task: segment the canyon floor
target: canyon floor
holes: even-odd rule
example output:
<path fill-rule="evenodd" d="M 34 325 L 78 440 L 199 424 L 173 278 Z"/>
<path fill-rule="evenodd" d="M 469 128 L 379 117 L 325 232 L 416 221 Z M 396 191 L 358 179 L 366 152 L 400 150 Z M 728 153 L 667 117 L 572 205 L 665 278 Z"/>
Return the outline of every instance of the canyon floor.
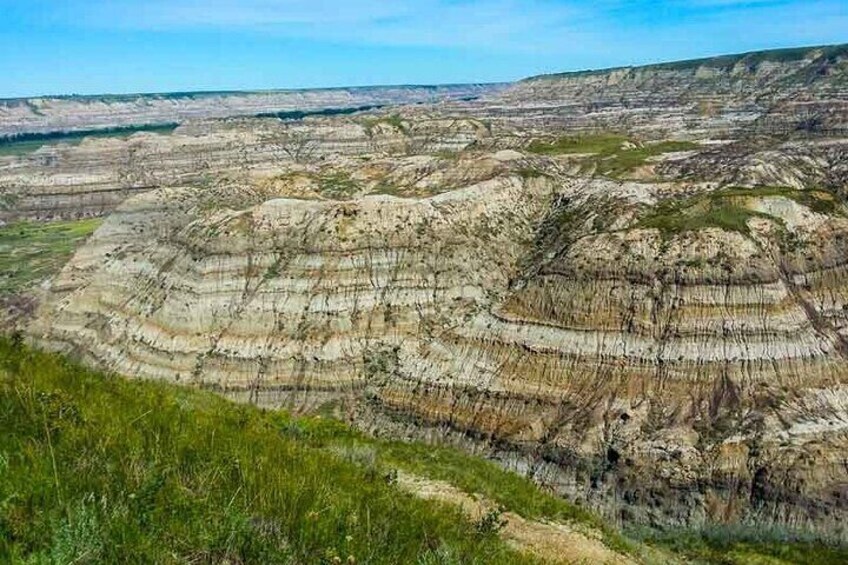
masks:
<path fill-rule="evenodd" d="M 302 93 L 303 113 L 288 95 L 220 94 L 191 98 L 6 101 L 0 123 L 9 133 L 0 146 L 0 292 L 5 327 L 31 343 L 113 373 L 205 389 L 242 403 L 298 414 L 319 413 L 344 421 L 368 437 L 427 442 L 482 456 L 602 518 L 607 527 L 643 541 L 721 534 L 739 543 L 808 544 L 842 553 L 848 534 L 848 46 L 832 46 L 756 53 L 642 67 L 535 77 L 509 85 L 355 91 L 346 103 L 337 92 Z M 454 508 L 470 522 L 507 520 L 499 532 L 507 551 L 537 549 L 538 559 L 551 558 L 547 540 L 570 540 L 587 552 L 570 560 L 625 562 L 689 558 L 664 542 L 623 549 L 547 516 L 497 509 L 494 496 L 407 469 L 394 486 Z M 710 546 L 695 558 L 733 560 Z"/>

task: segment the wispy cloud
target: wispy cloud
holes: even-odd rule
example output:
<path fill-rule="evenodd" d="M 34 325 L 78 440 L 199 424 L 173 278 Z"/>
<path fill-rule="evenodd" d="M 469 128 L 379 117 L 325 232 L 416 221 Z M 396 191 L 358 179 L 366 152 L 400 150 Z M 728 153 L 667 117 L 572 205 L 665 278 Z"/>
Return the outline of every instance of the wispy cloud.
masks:
<path fill-rule="evenodd" d="M 548 34 L 588 15 L 584 9 L 574 4 L 545 0 L 397 0 L 392 1 L 358 0 L 154 0 L 142 3 L 125 0 L 98 1 L 75 7 L 74 19 L 91 26 L 164 31 L 198 29 L 234 30 L 270 33 L 286 36 L 375 45 L 473 47 L 514 47 L 533 43 L 534 33 Z M 68 16 L 54 11 L 55 18 Z"/>
<path fill-rule="evenodd" d="M 806 41 L 839 29 L 848 30 L 848 17 L 844 0 L 670 0 L 654 2 L 643 0 L 601 0 L 592 3 L 573 0 L 150 0 L 144 2 L 127 0 L 70 0 L 49 10 L 52 18 L 100 28 L 161 31 L 200 30 L 240 31 L 363 45 L 451 47 L 521 52 L 610 52 L 622 48 L 633 54 L 646 53 L 663 42 L 699 42 L 713 33 L 738 34 L 740 40 L 757 37 L 769 42 L 780 32 L 785 42 Z"/>

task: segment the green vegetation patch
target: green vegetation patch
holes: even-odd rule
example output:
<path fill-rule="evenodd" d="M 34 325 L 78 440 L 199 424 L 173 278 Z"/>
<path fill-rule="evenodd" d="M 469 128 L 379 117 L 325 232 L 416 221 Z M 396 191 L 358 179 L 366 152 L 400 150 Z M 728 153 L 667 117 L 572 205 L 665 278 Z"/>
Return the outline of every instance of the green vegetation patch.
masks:
<path fill-rule="evenodd" d="M 79 145 L 86 138 L 112 138 L 125 139 L 138 132 L 147 132 L 167 135 L 172 133 L 179 124 L 172 123 L 170 124 L 158 124 L 131 126 L 125 126 L 75 132 L 58 132 L 21 134 L 16 136 L 0 137 L 0 157 L 25 155 L 33 152 L 44 146 L 62 143 L 73 145 Z"/>
<path fill-rule="evenodd" d="M 789 187 L 772 186 L 752 187 L 728 187 L 713 194 L 730 197 L 736 196 L 743 197 L 782 197 L 791 199 L 817 213 L 830 215 L 841 213 L 841 201 L 837 196 L 826 190 L 813 188 L 801 190 Z"/>
<path fill-rule="evenodd" d="M 552 142 L 534 141 L 527 147 L 530 152 L 547 155 L 590 154 L 583 161 L 583 168 L 605 176 L 620 177 L 643 165 L 649 158 L 672 152 L 692 150 L 700 147 L 695 143 L 684 141 L 663 141 L 658 143 L 644 144 L 634 143 L 623 135 L 610 133 L 571 137 L 562 137 Z"/>
<path fill-rule="evenodd" d="M 840 204 L 834 195 L 821 189 L 801 190 L 785 187 L 761 187 L 755 188 L 731 187 L 707 194 L 683 199 L 670 199 L 662 201 L 639 220 L 637 227 L 658 229 L 666 236 L 713 227 L 750 236 L 749 220 L 757 217 L 780 221 L 776 218 L 753 210 L 749 208 L 750 199 L 779 196 L 793 200 L 819 213 L 833 214 L 838 213 Z"/>
<path fill-rule="evenodd" d="M 415 498 L 399 490 L 390 474 L 371 464 L 373 458 L 358 448 L 355 434 L 338 423 L 288 418 L 285 414 L 232 403 L 212 393 L 152 382 L 130 381 L 84 368 L 58 356 L 30 350 L 13 341 L 0 339 L 0 506 L 0 562 L 119 563 L 131 555 L 134 562 L 153 563 L 533 563 L 507 547 L 497 536 L 482 533 L 454 507 Z M 329 449 L 327 437 L 347 442 L 347 449 L 339 453 Z"/>
<path fill-rule="evenodd" d="M 681 141 L 665 141 L 658 143 L 640 146 L 632 149 L 624 149 L 602 157 L 596 161 L 598 173 L 606 176 L 619 177 L 643 165 L 649 158 L 668 153 L 693 150 L 699 147 L 696 143 Z"/>
<path fill-rule="evenodd" d="M 775 528 L 761 528 L 750 526 L 712 526 L 697 532 L 677 529 L 658 534 L 654 532 L 645 536 L 640 536 L 646 543 L 662 547 L 691 562 L 742 565 L 756 564 L 769 565 L 780 565 L 796 563 L 803 563 L 809 565 L 840 565 L 848 562 L 848 548 L 835 544 L 824 543 L 811 536 L 805 536 Z"/>
<path fill-rule="evenodd" d="M 612 133 L 604 133 L 579 136 L 566 136 L 550 142 L 535 140 L 528 146 L 528 150 L 533 153 L 549 155 L 570 154 L 608 154 L 618 151 L 623 144 L 629 140 L 626 136 Z"/>
<path fill-rule="evenodd" d="M 318 178 L 319 190 L 323 196 L 334 199 L 343 200 L 352 198 L 362 187 L 347 173 L 333 173 L 335 174 L 323 175 Z"/>
<path fill-rule="evenodd" d="M 20 292 L 57 273 L 75 250 L 101 223 L 102 219 L 87 219 L 85 220 L 45 223 L 23 222 L 0 227 L 0 295 Z"/>
<path fill-rule="evenodd" d="M 761 215 L 740 204 L 738 198 L 714 198 L 707 197 L 680 201 L 663 201 L 653 208 L 650 214 L 644 217 L 638 222 L 637 227 L 658 229 L 665 235 L 675 235 L 683 232 L 699 230 L 712 227 L 719 228 L 726 231 L 737 232 L 748 235 L 750 231 L 747 223 L 750 218 Z"/>

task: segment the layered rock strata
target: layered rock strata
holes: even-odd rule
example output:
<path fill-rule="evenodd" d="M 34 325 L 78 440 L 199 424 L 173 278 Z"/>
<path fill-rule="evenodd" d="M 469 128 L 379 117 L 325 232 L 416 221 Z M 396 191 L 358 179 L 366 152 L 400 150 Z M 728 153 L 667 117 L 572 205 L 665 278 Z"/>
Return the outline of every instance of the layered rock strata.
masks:
<path fill-rule="evenodd" d="M 108 214 L 129 195 L 159 187 L 209 184 L 221 179 L 248 179 L 286 171 L 293 165 L 319 165 L 346 156 L 399 156 L 458 151 L 492 137 L 483 122 L 472 118 L 457 119 L 425 115 L 413 120 L 399 120 L 381 113 L 355 118 L 323 119 L 316 118 L 298 122 L 282 122 L 272 119 L 236 120 L 186 123 L 170 135 L 139 133 L 127 139 L 87 139 L 78 145 L 59 144 L 46 146 L 31 154 L 0 158 L 0 221 L 74 219 Z"/>
<path fill-rule="evenodd" d="M 312 111 L 324 109 L 356 108 L 365 106 L 434 103 L 445 100 L 473 98 L 500 89 L 503 85 L 468 85 L 419 86 L 396 86 L 248 92 L 198 92 L 190 93 L 44 97 L 0 100 L 0 137 L 20 134 L 86 130 L 163 123 L 182 122 L 188 120 L 244 116 L 291 111 Z"/>
<path fill-rule="evenodd" d="M 679 137 L 700 139 L 735 137 L 752 134 L 783 135 L 800 131 L 811 135 L 844 136 L 848 130 L 848 85 L 844 78 L 848 69 L 848 45 L 769 51 L 653 65 L 546 75 L 523 80 L 500 92 L 496 92 L 466 107 L 478 116 L 485 116 L 494 122 L 517 124 L 542 131 L 561 130 L 577 131 L 596 130 L 627 131 L 651 138 Z"/>
<path fill-rule="evenodd" d="M 816 531 L 845 539 L 848 430 L 848 291 L 845 280 L 848 219 L 832 193 L 802 191 L 689 195 L 687 207 L 665 210 L 681 187 L 526 174 L 520 155 L 507 151 L 475 158 L 500 166 L 466 163 L 465 169 L 481 171 L 462 188 L 420 199 L 375 194 L 345 201 L 284 199 L 276 186 L 249 190 L 232 186 L 225 209 L 217 195 L 198 188 L 167 188 L 131 198 L 117 210 L 55 280 L 30 332 L 39 342 L 72 351 L 118 372 L 210 387 L 241 400 L 299 409 L 333 401 L 357 424 L 376 431 L 432 430 L 446 437 L 464 437 L 548 485 L 624 521 L 693 525 L 751 520 Z"/>

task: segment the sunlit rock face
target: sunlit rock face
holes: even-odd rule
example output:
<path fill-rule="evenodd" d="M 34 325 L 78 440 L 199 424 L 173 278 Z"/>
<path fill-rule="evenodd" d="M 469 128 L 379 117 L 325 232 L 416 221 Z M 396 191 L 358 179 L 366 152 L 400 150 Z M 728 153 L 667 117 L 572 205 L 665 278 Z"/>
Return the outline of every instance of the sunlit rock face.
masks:
<path fill-rule="evenodd" d="M 783 135 L 799 131 L 814 134 L 837 131 L 844 136 L 848 130 L 848 84 L 844 79 L 848 66 L 848 45 L 762 52 L 637 67 L 547 75 L 526 79 L 501 92 L 492 93 L 476 104 L 504 122 L 519 122 L 540 129 L 564 128 L 571 130 L 603 129 L 627 130 L 651 137 L 681 136 L 703 138 L 734 138 L 743 135 Z"/>
<path fill-rule="evenodd" d="M 297 410 L 325 408 L 378 435 L 439 437 L 480 452 L 627 523 L 688 525 L 749 522 L 818 532 L 848 540 L 848 333 L 845 48 L 822 49 L 536 78 L 474 100 L 282 122 L 272 119 L 190 120 L 168 136 L 146 133 L 47 148 L 25 156 L 0 158 L 1 221 L 108 216 L 102 226 L 45 290 L 28 334 L 44 345 L 72 352 L 119 373 L 208 387 L 238 400 Z M 538 151 L 538 145 L 591 132 L 623 136 L 604 151 Z M 652 142 L 698 141 L 653 153 Z"/>
<path fill-rule="evenodd" d="M 428 171 L 431 194 L 406 197 L 374 193 L 342 200 L 291 196 L 292 185 L 279 182 L 258 187 L 166 188 L 133 197 L 118 208 L 52 284 L 30 333 L 42 343 L 73 351 L 116 372 L 211 387 L 240 400 L 299 409 L 331 404 L 359 425 L 377 433 L 434 434 L 474 444 L 559 490 L 623 519 L 685 524 L 755 519 L 843 534 L 846 467 L 848 298 L 845 261 L 848 220 L 837 205 L 824 206 L 831 194 L 739 192 L 714 213 L 741 214 L 741 225 L 686 223 L 717 192 L 674 197 L 675 186 L 525 174 L 526 161 L 504 151 L 465 158 L 460 167 L 452 160 L 407 161 L 389 168 L 397 184 L 414 183 L 422 169 Z M 671 199 L 688 204 L 662 214 L 672 225 L 657 224 L 655 213 Z M 388 173 L 369 161 L 352 178 Z M 460 169 L 464 185 L 441 193 L 435 178 L 453 186 Z"/>

